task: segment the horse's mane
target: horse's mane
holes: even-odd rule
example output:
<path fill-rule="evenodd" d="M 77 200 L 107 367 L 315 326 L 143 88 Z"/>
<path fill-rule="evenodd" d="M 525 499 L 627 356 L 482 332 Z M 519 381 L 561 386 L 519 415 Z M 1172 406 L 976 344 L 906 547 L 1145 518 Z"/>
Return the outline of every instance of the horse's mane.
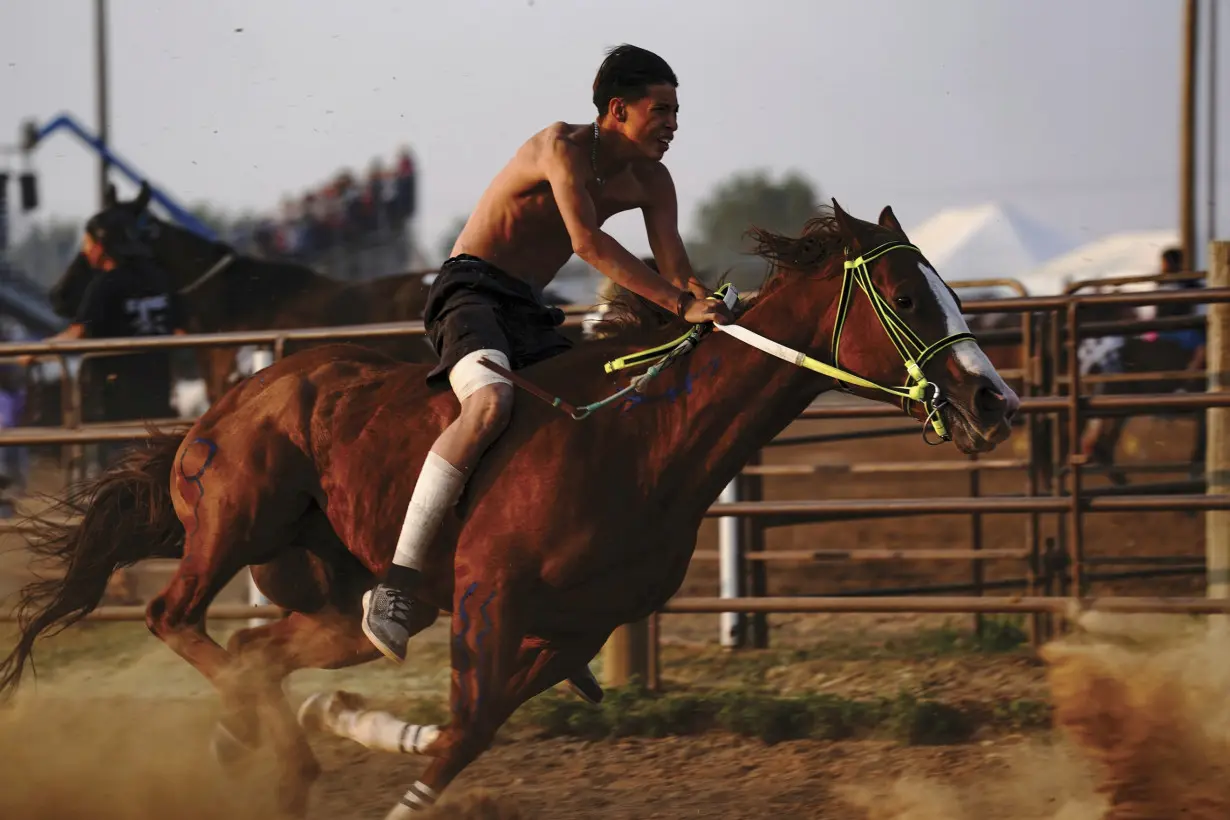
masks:
<path fill-rule="evenodd" d="M 794 237 L 754 227 L 748 233 L 755 243 L 752 253 L 769 263 L 769 270 L 753 298 L 741 300 L 745 310 L 776 289 L 793 275 L 820 273 L 828 257 L 843 250 L 844 238 L 831 206 L 821 206 L 814 217 L 807 222 L 799 236 Z M 602 318 L 594 323 L 591 330 L 596 338 L 629 341 L 643 337 L 663 335 L 668 328 L 681 334 L 688 328 L 687 323 L 653 303 L 616 284 L 610 297 L 598 303 L 603 311 Z"/>

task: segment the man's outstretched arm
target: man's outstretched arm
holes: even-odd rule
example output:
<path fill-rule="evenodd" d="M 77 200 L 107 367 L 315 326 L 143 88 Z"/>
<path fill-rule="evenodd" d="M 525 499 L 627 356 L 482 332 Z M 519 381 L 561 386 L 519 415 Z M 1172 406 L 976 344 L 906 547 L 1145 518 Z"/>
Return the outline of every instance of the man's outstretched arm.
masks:
<path fill-rule="evenodd" d="M 544 158 L 545 172 L 571 239 L 574 253 L 616 283 L 673 313 L 677 313 L 685 291 L 657 274 L 600 228 L 593 199 L 585 188 L 586 181 L 593 176 L 587 164 L 588 157 L 566 140 L 556 139 L 550 143 Z M 725 316 L 725 311 L 704 303 L 686 310 L 685 318 L 692 322 L 712 321 L 716 318 Z"/>
<path fill-rule="evenodd" d="M 661 165 L 649 166 L 646 182 L 647 199 L 642 208 L 647 235 L 653 257 L 663 277 L 678 288 L 690 290 L 697 298 L 705 298 L 712 292 L 695 274 L 678 229 L 678 213 L 677 198 L 674 184 L 666 167 Z"/>

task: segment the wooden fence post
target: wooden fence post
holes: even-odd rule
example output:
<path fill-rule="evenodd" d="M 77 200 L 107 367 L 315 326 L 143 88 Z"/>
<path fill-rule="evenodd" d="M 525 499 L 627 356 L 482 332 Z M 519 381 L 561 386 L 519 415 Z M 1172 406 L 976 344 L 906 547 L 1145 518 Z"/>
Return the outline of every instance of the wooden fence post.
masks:
<path fill-rule="evenodd" d="M 641 685 L 652 689 L 656 687 L 656 680 L 651 680 L 650 657 L 651 652 L 649 618 L 634 623 L 622 625 L 613 632 L 603 649 L 603 672 L 604 684 L 609 687 L 624 686 L 631 682 L 634 677 L 639 677 Z"/>
<path fill-rule="evenodd" d="M 1211 598 L 1230 598 L 1230 511 L 1209 510 L 1205 513 L 1207 568 L 1206 572 L 1207 596 Z M 1212 496 L 1230 492 L 1230 408 L 1211 407 L 1206 410 L 1208 429 L 1206 447 L 1206 492 Z M 1230 304 L 1210 304 L 1207 311 L 1207 388 L 1209 392 L 1230 392 Z M 1230 242 L 1216 241 L 1209 244 L 1207 287 L 1230 287 Z M 1210 616 L 1210 625 L 1224 636 L 1230 626 L 1225 615 Z"/>

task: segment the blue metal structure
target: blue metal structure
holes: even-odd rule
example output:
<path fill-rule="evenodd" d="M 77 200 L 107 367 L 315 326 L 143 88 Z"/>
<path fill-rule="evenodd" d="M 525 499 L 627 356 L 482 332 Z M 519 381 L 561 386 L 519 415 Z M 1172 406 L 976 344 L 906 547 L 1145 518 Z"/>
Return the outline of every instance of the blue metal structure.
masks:
<path fill-rule="evenodd" d="M 143 182 L 148 182 L 148 178 L 116 154 L 76 120 L 71 114 L 63 112 L 40 127 L 28 122 L 25 128 L 22 150 L 26 152 L 32 151 L 43 139 L 64 128 L 74 135 L 138 187 Z M 177 222 L 186 228 L 212 241 L 218 241 L 216 233 L 168 196 L 154 184 L 150 183 L 152 201 L 157 203 Z"/>

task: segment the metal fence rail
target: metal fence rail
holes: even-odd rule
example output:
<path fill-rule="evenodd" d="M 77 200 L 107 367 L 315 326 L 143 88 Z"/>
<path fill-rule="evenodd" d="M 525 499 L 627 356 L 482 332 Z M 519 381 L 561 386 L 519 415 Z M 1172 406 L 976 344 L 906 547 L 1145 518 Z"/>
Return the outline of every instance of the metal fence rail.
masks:
<path fill-rule="evenodd" d="M 933 464 L 763 465 L 758 455 L 743 472 L 738 490 L 726 493 L 705 515 L 718 518 L 725 534 L 743 530 L 733 565 L 725 548 L 717 557 L 744 577 L 733 588 L 723 583 L 723 598 L 675 598 L 662 612 L 745 614 L 757 617 L 750 626 L 754 645 L 767 643 L 766 612 L 993 612 L 1068 613 L 1075 607 L 1105 611 L 1210 613 L 1230 611 L 1225 600 L 1145 598 L 1083 598 L 1036 596 L 1054 580 L 1041 566 L 1037 529 L 1039 515 L 1054 515 L 1063 523 L 1058 551 L 1070 557 L 1063 586 L 1083 595 L 1084 560 L 1080 522 L 1084 514 L 1124 511 L 1230 510 L 1230 495 L 1177 493 L 1124 496 L 1084 491 L 1079 478 L 1084 466 L 1061 440 L 1087 418 L 1100 415 L 1230 407 L 1230 393 L 1081 396 L 1082 378 L 1060 372 L 1062 356 L 1074 371 L 1075 345 L 1083 337 L 1148 329 L 1201 326 L 1194 319 L 1077 323 L 1082 308 L 1100 305 L 1230 303 L 1230 287 L 1190 291 L 1009 298 L 966 302 L 965 313 L 1021 314 L 1021 327 L 980 332 L 982 340 L 1023 345 L 1021 425 L 1030 445 L 1028 458 L 941 462 Z M 1022 560 L 1027 564 L 1027 594 L 1018 598 L 852 595 L 792 598 L 768 596 L 763 568 L 774 561 L 971 561 L 973 589 L 993 588 L 982 580 L 981 565 L 992 560 Z M 763 550 L 765 528 L 806 522 L 917 515 L 970 515 L 973 550 Z M 758 487 L 766 476 L 815 474 L 829 469 L 852 474 L 893 472 L 905 469 L 968 474 L 971 497 L 892 499 L 831 499 L 807 501 L 763 501 Z M 177 336 L 154 339 L 83 340 L 49 343 L 0 343 L 0 358 L 26 354 L 66 356 L 102 352 L 246 345 L 271 346 L 279 358 L 291 342 L 371 339 L 423 334 L 422 323 L 413 323 Z M 0 446 L 138 440 L 149 435 L 141 425 L 76 426 L 0 430 Z M 981 550 L 981 520 L 988 514 L 1018 514 L 1030 516 L 1023 549 Z M 899 408 L 869 403 L 843 406 L 819 405 L 808 408 L 799 420 L 901 418 Z M 986 470 L 1024 470 L 1024 496 L 982 496 L 977 477 Z M 788 437 L 773 444 L 788 445 L 909 432 L 904 426 L 889 429 Z M 278 617 L 279 608 L 220 605 L 210 610 L 213 618 Z M 100 607 L 90 618 L 105 620 L 143 619 L 142 607 Z M 1134 374 L 1141 382 L 1162 375 L 1185 374 Z M 564 326 L 579 326 L 583 317 L 573 315 Z M 699 560 L 711 560 L 712 554 L 697 553 Z"/>

